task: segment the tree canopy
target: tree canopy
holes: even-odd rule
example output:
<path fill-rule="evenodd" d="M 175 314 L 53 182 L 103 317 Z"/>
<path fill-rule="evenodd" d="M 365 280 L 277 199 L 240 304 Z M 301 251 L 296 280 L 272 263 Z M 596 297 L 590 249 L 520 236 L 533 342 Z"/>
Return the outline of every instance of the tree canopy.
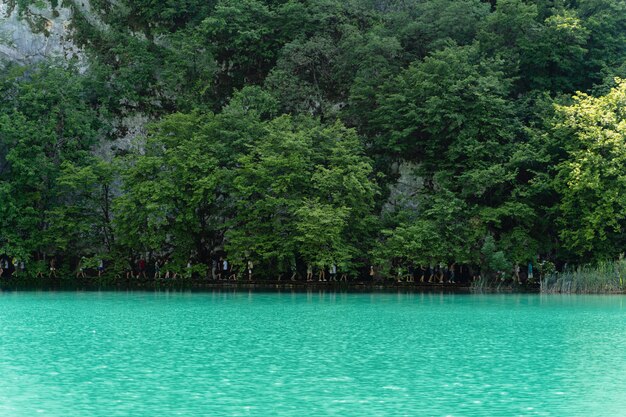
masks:
<path fill-rule="evenodd" d="M 359 0 L 215 0 L 122 1 L 92 0 L 91 9 L 100 25 L 73 2 L 49 2 L 49 8 L 73 7 L 74 40 L 88 55 L 88 66 L 76 69 L 73 62 L 53 61 L 24 66 L 7 65 L 0 77 L 0 254 L 35 260 L 54 255 L 71 262 L 85 255 L 112 259 L 144 256 L 210 265 L 222 256 L 241 266 L 252 260 L 266 275 L 308 265 L 326 268 L 334 264 L 346 271 L 369 265 L 463 263 L 481 266 L 488 272 L 546 257 L 557 264 L 591 262 L 615 257 L 623 252 L 626 203 L 624 199 L 626 60 L 626 2 L 622 0 L 540 1 L 420 0 L 415 2 Z M 149 121 L 148 126 L 131 125 L 134 117 Z M 21 0 L 16 7 L 26 8 L 32 1 Z"/>

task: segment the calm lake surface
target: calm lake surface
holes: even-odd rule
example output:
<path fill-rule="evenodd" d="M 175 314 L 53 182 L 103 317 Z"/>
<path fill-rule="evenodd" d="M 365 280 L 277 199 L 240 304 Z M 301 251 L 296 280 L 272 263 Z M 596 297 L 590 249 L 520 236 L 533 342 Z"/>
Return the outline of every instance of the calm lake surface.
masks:
<path fill-rule="evenodd" d="M 626 296 L 455 295 L 429 294 L 265 293 L 231 292 L 197 293 L 99 292 L 0 292 L 0 416 L 250 416 L 626 416 Z"/>

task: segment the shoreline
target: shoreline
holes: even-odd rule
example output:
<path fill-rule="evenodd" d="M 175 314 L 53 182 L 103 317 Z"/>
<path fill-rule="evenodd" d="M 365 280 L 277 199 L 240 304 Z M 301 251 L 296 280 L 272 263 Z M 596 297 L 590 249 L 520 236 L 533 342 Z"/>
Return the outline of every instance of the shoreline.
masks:
<path fill-rule="evenodd" d="M 369 282 L 365 281 L 347 282 L 259 281 L 240 281 L 236 282 L 228 281 L 186 280 L 169 281 L 157 280 L 116 280 L 92 278 L 82 279 L 34 279 L 30 278 L 22 279 L 9 278 L 0 280 L 0 291 L 126 291 L 131 290 L 144 291 L 181 290 L 197 292 L 213 292 L 217 290 L 240 291 L 278 292 L 283 291 L 300 292 L 321 291 L 367 293 L 404 292 L 429 293 L 427 292 L 466 294 L 495 292 L 500 293 L 540 293 L 539 285 L 525 285 L 516 287 L 498 288 L 473 288 L 468 284 L 432 284 L 408 282 Z"/>

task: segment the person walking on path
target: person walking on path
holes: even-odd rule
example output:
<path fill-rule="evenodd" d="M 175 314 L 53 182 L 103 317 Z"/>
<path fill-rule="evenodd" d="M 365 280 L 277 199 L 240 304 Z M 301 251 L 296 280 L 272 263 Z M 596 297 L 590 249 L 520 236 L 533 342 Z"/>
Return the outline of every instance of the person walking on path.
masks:
<path fill-rule="evenodd" d="M 165 280 L 169 280 L 171 276 L 171 273 L 169 265 L 169 261 L 167 258 L 164 263 L 165 274 L 164 277 Z"/>
<path fill-rule="evenodd" d="M 98 277 L 101 277 L 104 271 L 104 263 L 103 259 L 99 259 L 98 266 Z"/>
<path fill-rule="evenodd" d="M 320 281 L 326 282 L 326 278 L 325 267 L 323 264 L 320 268 L 318 275 L 318 282 L 322 282 Z"/>
<path fill-rule="evenodd" d="M 40 260 L 35 263 L 35 267 L 36 273 L 35 277 L 38 278 L 44 278 L 45 266 L 45 260 Z"/>
<path fill-rule="evenodd" d="M 126 271 L 126 278 L 127 280 L 132 279 L 134 279 L 134 271 L 133 262 L 132 258 L 128 258 L 127 262 Z"/>
<path fill-rule="evenodd" d="M 161 278 L 160 265 L 160 261 L 158 258 L 155 260 L 154 267 L 154 271 L 155 269 L 154 275 L 154 279 L 157 280 L 157 279 L 160 280 Z"/>
<path fill-rule="evenodd" d="M 515 283 L 520 284 L 521 284 L 520 272 L 520 268 L 519 264 L 516 263 L 514 267 L 514 279 Z"/>
<path fill-rule="evenodd" d="M 18 277 L 18 270 L 19 262 L 17 258 L 15 257 L 12 258 L 13 273 L 13 277 Z"/>
<path fill-rule="evenodd" d="M 247 262 L 248 276 L 248 281 L 252 281 L 253 272 L 253 268 L 254 266 L 252 260 L 248 260 Z"/>
<path fill-rule="evenodd" d="M 449 266 L 449 282 L 454 284 L 455 282 L 456 284 L 456 272 L 455 274 L 456 265 L 457 264 L 453 263 Z"/>
<path fill-rule="evenodd" d="M 335 282 L 337 281 L 336 277 L 337 273 L 337 268 L 335 264 L 331 264 L 329 271 L 330 276 L 329 281 L 333 281 Z"/>
<path fill-rule="evenodd" d="M 345 265 L 341 266 L 341 271 L 340 282 L 348 282 L 348 275 L 347 270 Z"/>
<path fill-rule="evenodd" d="M 138 263 L 138 272 L 137 279 L 139 279 L 142 275 L 144 279 L 147 280 L 146 269 L 146 261 L 141 257 Z"/>
<path fill-rule="evenodd" d="M 84 256 L 80 258 L 80 259 L 77 266 L 76 278 L 86 278 L 84 270 L 85 262 L 86 260 Z"/>
<path fill-rule="evenodd" d="M 230 277 L 228 276 L 230 268 L 228 260 L 225 258 L 223 258 L 221 262 L 221 271 L 224 279 L 228 280 Z"/>
<path fill-rule="evenodd" d="M 191 259 L 189 259 L 186 267 L 185 278 L 190 279 L 192 278 L 193 274 L 193 267 Z"/>
<path fill-rule="evenodd" d="M 53 278 L 57 278 L 56 267 L 56 261 L 54 257 L 50 260 L 49 273 L 48 278 L 55 277 Z"/>
<path fill-rule="evenodd" d="M 426 271 L 426 268 L 422 265 L 420 265 L 419 268 L 419 272 L 420 278 L 419 279 L 420 283 L 424 283 Z"/>
<path fill-rule="evenodd" d="M 291 260 L 293 261 L 290 261 L 290 265 L 291 273 L 292 273 L 290 279 L 292 282 L 296 281 L 296 278 L 298 274 L 297 267 L 295 260 Z"/>

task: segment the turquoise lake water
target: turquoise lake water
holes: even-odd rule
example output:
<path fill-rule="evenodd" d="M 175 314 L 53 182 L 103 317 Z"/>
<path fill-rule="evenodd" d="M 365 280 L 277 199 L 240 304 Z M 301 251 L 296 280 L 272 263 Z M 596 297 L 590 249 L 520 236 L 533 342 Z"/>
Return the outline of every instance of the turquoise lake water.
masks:
<path fill-rule="evenodd" d="M 0 292 L 0 416 L 303 416 L 626 416 L 626 296 L 455 295 L 427 294 L 266 293 L 230 292 L 198 293 L 99 292 Z"/>

